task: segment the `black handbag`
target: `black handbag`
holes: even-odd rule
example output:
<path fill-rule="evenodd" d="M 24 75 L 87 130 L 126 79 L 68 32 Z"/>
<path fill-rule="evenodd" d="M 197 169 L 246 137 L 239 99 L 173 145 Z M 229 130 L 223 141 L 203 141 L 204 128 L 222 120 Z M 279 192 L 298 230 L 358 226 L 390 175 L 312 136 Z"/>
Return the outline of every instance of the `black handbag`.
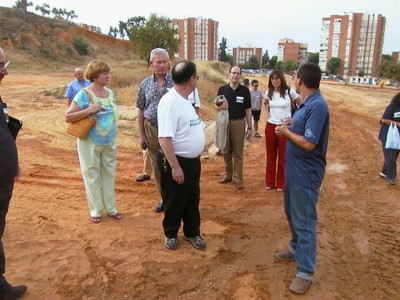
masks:
<path fill-rule="evenodd" d="M 11 133 L 15 141 L 19 132 L 22 128 L 23 124 L 23 121 L 17 119 L 11 116 L 9 116 L 8 126 Z"/>

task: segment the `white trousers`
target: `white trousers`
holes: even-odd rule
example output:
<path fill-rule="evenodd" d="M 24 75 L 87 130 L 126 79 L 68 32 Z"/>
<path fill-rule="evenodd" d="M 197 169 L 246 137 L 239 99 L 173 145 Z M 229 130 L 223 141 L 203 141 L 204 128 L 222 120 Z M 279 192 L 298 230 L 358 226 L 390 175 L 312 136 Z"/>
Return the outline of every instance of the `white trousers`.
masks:
<path fill-rule="evenodd" d="M 111 145 L 95 145 L 90 142 L 84 140 L 78 139 L 77 144 L 78 154 L 88 202 L 91 217 L 100 217 L 104 208 L 109 215 L 112 215 L 118 212 L 115 206 L 115 180 L 117 160 L 116 159 L 117 147 L 115 143 Z"/>

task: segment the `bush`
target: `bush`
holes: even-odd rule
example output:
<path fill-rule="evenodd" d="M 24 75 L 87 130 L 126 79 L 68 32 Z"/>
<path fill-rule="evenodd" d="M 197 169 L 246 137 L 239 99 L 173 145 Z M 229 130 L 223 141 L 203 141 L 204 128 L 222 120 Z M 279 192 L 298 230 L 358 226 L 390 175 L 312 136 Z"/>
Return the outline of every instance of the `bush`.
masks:
<path fill-rule="evenodd" d="M 82 37 L 78 37 L 74 39 L 73 44 L 76 51 L 81 55 L 88 55 L 89 51 L 89 43 Z"/>

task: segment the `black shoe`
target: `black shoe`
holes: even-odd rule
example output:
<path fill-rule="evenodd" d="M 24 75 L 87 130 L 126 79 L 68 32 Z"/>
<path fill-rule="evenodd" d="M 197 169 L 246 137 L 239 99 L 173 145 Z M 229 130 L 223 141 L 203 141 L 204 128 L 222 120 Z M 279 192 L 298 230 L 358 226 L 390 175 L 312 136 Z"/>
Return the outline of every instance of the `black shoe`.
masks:
<path fill-rule="evenodd" d="M 142 182 L 150 179 L 150 176 L 146 174 L 141 174 L 143 175 L 139 175 L 136 179 L 137 182 Z"/>
<path fill-rule="evenodd" d="M 28 289 L 27 286 L 23 285 L 18 285 L 20 286 L 13 286 L 9 292 L 1 296 L 0 295 L 0 300 L 14 300 L 19 298 L 26 293 L 27 289 Z"/>
<path fill-rule="evenodd" d="M 155 206 L 154 211 L 154 212 L 159 213 L 164 211 L 164 204 L 165 203 L 161 202 Z"/>

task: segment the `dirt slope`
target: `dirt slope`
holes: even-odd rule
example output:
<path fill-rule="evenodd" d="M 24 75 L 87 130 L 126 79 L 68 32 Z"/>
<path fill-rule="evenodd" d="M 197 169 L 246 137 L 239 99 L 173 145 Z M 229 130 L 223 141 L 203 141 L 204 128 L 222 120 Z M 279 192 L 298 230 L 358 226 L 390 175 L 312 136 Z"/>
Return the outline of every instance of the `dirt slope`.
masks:
<path fill-rule="evenodd" d="M 274 258 L 274 252 L 287 246 L 289 232 L 282 205 L 282 193 L 264 190 L 265 154 L 264 139 L 254 139 L 246 146 L 245 163 L 245 190 L 237 191 L 233 185 L 220 185 L 216 182 L 223 174 L 223 159 L 214 155 L 202 163 L 201 194 L 202 233 L 208 244 L 206 252 L 197 251 L 181 239 L 178 251 L 168 251 L 163 247 L 162 215 L 153 213 L 152 208 L 158 200 L 153 181 L 137 184 L 135 178 L 142 168 L 141 152 L 138 146 L 135 113 L 132 107 L 122 107 L 123 114 L 119 127 L 118 171 L 116 189 L 118 207 L 125 217 L 120 223 L 104 215 L 100 225 L 91 224 L 75 148 L 75 141 L 64 133 L 63 115 L 67 104 L 51 97 L 42 96 L 43 87 L 50 81 L 61 86 L 70 80 L 70 74 L 11 74 L 4 80 L 0 90 L 2 97 L 8 104 L 11 114 L 24 120 L 25 124 L 18 140 L 22 176 L 16 184 L 10 208 L 4 242 L 7 258 L 7 278 L 13 283 L 26 283 L 30 289 L 24 299 L 291 299 L 298 298 L 287 290 L 294 275 L 295 263 L 278 263 Z M 318 251 L 317 270 L 313 287 L 304 299 L 393 299 L 399 296 L 400 218 L 399 186 L 390 186 L 378 177 L 382 161 L 380 145 L 376 139 L 379 127 L 378 120 L 384 108 L 396 91 L 384 89 L 370 89 L 324 84 L 321 89 L 328 100 L 332 115 L 327 174 L 323 186 L 319 204 Z"/>

